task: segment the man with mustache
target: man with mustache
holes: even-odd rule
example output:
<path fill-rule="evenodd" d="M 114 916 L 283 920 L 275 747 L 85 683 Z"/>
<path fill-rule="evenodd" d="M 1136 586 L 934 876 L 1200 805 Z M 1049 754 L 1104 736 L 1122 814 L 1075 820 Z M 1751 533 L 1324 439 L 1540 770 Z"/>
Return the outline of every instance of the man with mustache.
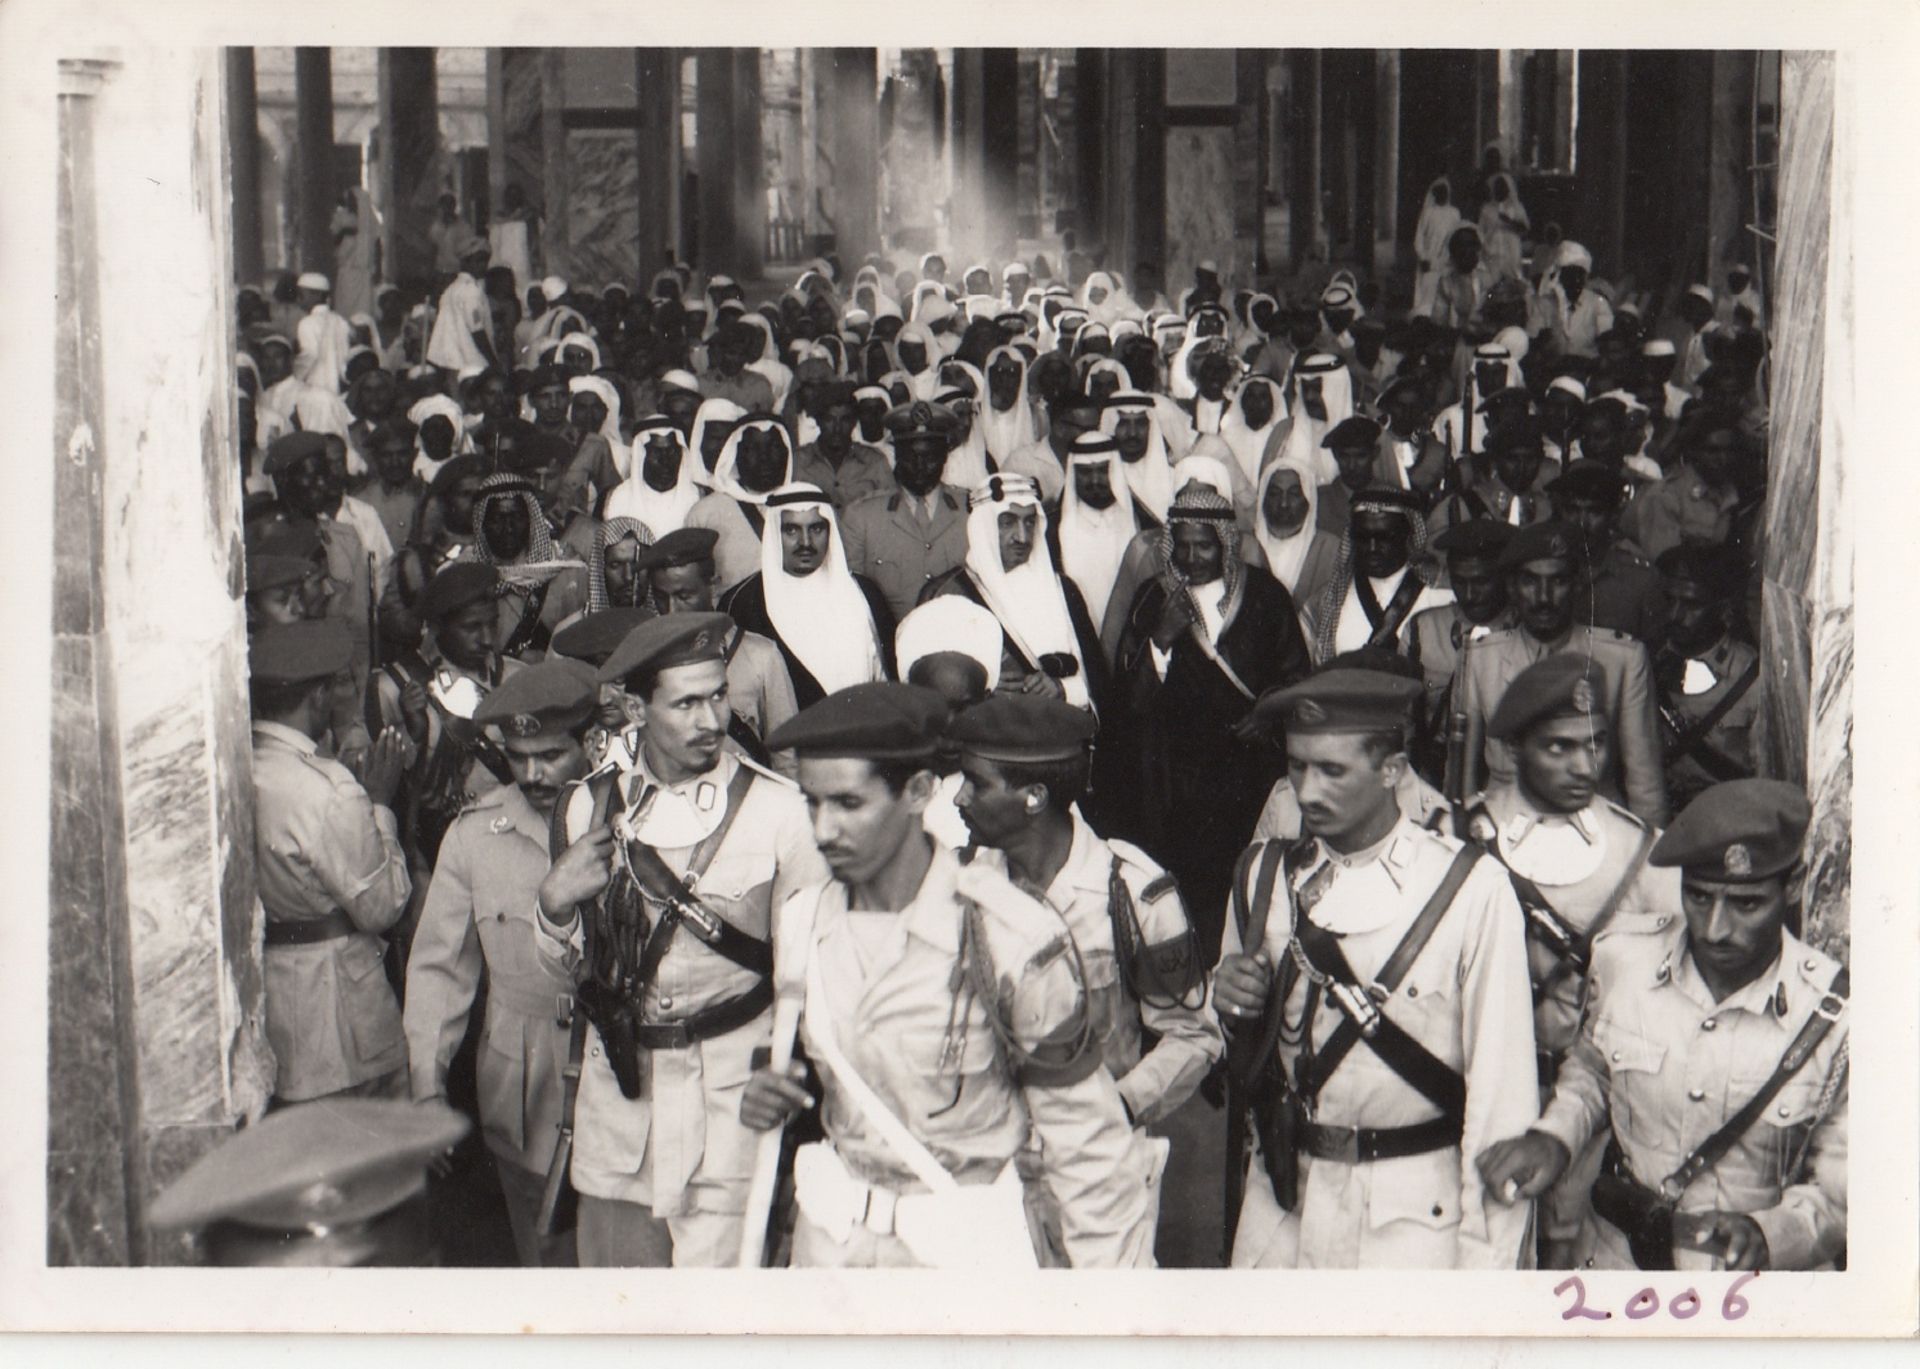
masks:
<path fill-rule="evenodd" d="M 942 475 L 959 426 L 957 417 L 943 405 L 919 402 L 889 411 L 885 424 L 894 448 L 893 488 L 865 496 L 849 505 L 840 518 L 849 569 L 877 585 L 897 623 L 913 610 L 927 586 L 962 564 L 967 554 L 967 492 L 942 482 Z"/>
<path fill-rule="evenodd" d="M 1548 1190 L 1596 1140 L 1606 1147 L 1593 1206 L 1567 1256 L 1570 1267 L 1778 1270 L 1830 1269 L 1847 1244 L 1848 980 L 1846 968 L 1786 929 L 1805 879 L 1802 848 L 1812 814 L 1804 792 L 1781 781 L 1746 779 L 1716 785 L 1695 799 L 1652 849 L 1649 865 L 1679 871 L 1682 916 L 1616 921 L 1594 946 L 1590 997 L 1579 1037 L 1557 1073 L 1551 1100 L 1534 1128 L 1489 1147 L 1477 1160 L 1489 1194 L 1523 1202 Z"/>
<path fill-rule="evenodd" d="M 537 948 L 541 961 L 569 977 L 592 1026 L 577 1038 L 584 1047 L 570 1174 L 580 1198 L 576 1245 L 582 1266 L 717 1266 L 737 1258 L 755 1144 L 737 1116 L 753 1052 L 769 1040 L 772 993 L 771 911 L 795 889 L 826 878 L 801 799 L 786 782 L 740 758 L 725 746 L 730 714 L 725 645 L 730 624 L 721 614 L 675 613 L 643 622 L 609 658 L 597 678 L 620 686 L 627 717 L 642 733 L 637 762 L 630 773 L 606 770 L 560 795 L 556 830 L 565 847 L 540 885 Z"/>
<path fill-rule="evenodd" d="M 477 1073 L 481 1129 L 493 1156 L 521 1264 L 530 1268 L 574 1264 L 572 1229 L 542 1236 L 537 1230 L 538 1207 L 562 1118 L 562 1076 L 569 1037 L 554 1007 L 571 993 L 572 982 L 535 956 L 537 895 L 550 866 L 549 829 L 561 791 L 591 768 L 584 742 L 596 723 L 597 687 L 591 666 L 558 658 L 525 668 L 483 700 L 472 722 L 495 730 L 514 779 L 476 798 L 448 828 L 411 944 L 403 1018 L 415 1101 L 445 1098 L 449 1065 L 462 1040 L 484 975 L 487 987 Z"/>

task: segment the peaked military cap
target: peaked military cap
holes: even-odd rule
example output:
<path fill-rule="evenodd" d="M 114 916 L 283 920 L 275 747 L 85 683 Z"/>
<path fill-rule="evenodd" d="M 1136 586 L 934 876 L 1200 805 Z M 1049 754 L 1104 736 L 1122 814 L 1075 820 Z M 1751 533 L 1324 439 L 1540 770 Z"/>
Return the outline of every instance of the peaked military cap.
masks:
<path fill-rule="evenodd" d="M 305 431 L 288 434 L 276 439 L 269 447 L 262 469 L 267 476 L 274 477 L 302 461 L 315 456 L 324 458 L 328 452 L 325 436 L 320 432 Z"/>
<path fill-rule="evenodd" d="M 988 760 L 1021 763 L 1040 763 L 1069 760 L 1085 755 L 1095 732 L 1096 722 L 1087 711 L 1044 696 L 1020 694 L 996 694 L 956 715 L 947 735 L 964 750 Z"/>
<path fill-rule="evenodd" d="M 561 658 L 536 663 L 508 676 L 481 701 L 472 718 L 477 725 L 496 725 L 508 736 L 529 737 L 544 731 L 570 729 L 594 715 L 599 698 L 594 668 L 580 661 Z"/>
<path fill-rule="evenodd" d="M 1566 467 L 1563 473 L 1545 487 L 1546 493 L 1555 500 L 1569 499 L 1618 505 L 1625 499 L 1627 482 L 1621 472 L 1599 460 L 1584 458 L 1573 462 Z"/>
<path fill-rule="evenodd" d="M 1434 549 L 1454 558 L 1465 559 L 1479 558 L 1498 559 L 1516 531 L 1507 523 L 1491 518 L 1475 518 L 1450 525 L 1432 542 Z"/>
<path fill-rule="evenodd" d="M 294 684 L 331 677 L 349 664 L 354 648 L 343 624 L 335 617 L 270 626 L 253 638 L 250 647 L 250 673 L 255 680 L 276 684 Z"/>
<path fill-rule="evenodd" d="M 698 527 L 683 527 L 666 534 L 641 550 L 637 563 L 642 570 L 654 570 L 695 564 L 713 558 L 719 535 L 716 530 Z"/>
<path fill-rule="evenodd" d="M 423 590 L 417 603 L 418 612 L 427 622 L 438 623 L 472 603 L 496 596 L 500 583 L 499 573 L 492 565 L 476 561 L 456 561 L 437 572 Z"/>
<path fill-rule="evenodd" d="M 1569 715 L 1589 715 L 1602 710 L 1604 679 L 1584 655 L 1568 652 L 1548 656 L 1525 669 L 1507 685 L 1488 723 L 1487 733 L 1497 740 L 1512 741 L 1521 738 L 1534 724 L 1551 718 Z"/>
<path fill-rule="evenodd" d="M 603 664 L 634 629 L 656 615 L 649 607 L 637 605 L 611 607 L 579 617 L 553 634 L 550 646 L 553 653 L 597 667 Z"/>
<path fill-rule="evenodd" d="M 1649 854 L 1648 863 L 1658 867 L 1679 867 L 1707 878 L 1739 882 L 1762 880 L 1789 870 L 1801 860 L 1803 842 L 1811 820 L 1811 807 L 1803 791 L 1790 783 L 1766 779 L 1742 779 L 1714 785 L 1695 798 L 1666 831 Z"/>
<path fill-rule="evenodd" d="M 925 437 L 936 437 L 950 441 L 959 428 L 959 420 L 952 410 L 943 405 L 924 401 L 917 401 L 892 408 L 883 419 L 890 435 L 895 442 Z"/>
<path fill-rule="evenodd" d="M 1527 525 L 1515 531 L 1500 558 L 1501 569 L 1513 569 L 1542 559 L 1563 559 L 1576 562 L 1582 559 L 1581 540 L 1575 530 L 1562 520 L 1554 519 Z"/>
<path fill-rule="evenodd" d="M 600 683 L 621 682 L 637 672 L 663 670 L 668 668 L 724 659 L 726 640 L 733 621 L 725 613 L 693 612 L 654 617 L 633 628 L 600 667 L 597 677 Z"/>
<path fill-rule="evenodd" d="M 1408 724 L 1413 704 L 1424 692 L 1421 681 L 1375 670 L 1337 668 L 1322 671 L 1289 688 L 1267 692 L 1258 702 L 1255 710 L 1265 718 L 1279 721 L 1291 735 L 1394 732 Z"/>
<path fill-rule="evenodd" d="M 280 555 L 262 551 L 254 551 L 247 555 L 245 565 L 246 588 L 248 592 L 262 591 L 301 583 L 314 568 L 312 558 Z"/>
<path fill-rule="evenodd" d="M 764 740 L 770 751 L 792 750 L 804 757 L 885 760 L 931 760 L 947 731 L 950 708 L 941 694 L 920 686 L 890 682 L 858 684 L 835 692 L 804 709 L 776 729 Z"/>
<path fill-rule="evenodd" d="M 198 1160 L 158 1198 L 149 1214 L 154 1225 L 167 1230 L 202 1228 L 217 1222 L 237 1222 L 249 1227 L 311 1233 L 362 1222 L 388 1211 L 425 1189 L 427 1163 L 456 1144 L 470 1128 L 465 1117 L 445 1105 L 348 1098 L 319 1100 L 276 1111 L 238 1132 Z"/>

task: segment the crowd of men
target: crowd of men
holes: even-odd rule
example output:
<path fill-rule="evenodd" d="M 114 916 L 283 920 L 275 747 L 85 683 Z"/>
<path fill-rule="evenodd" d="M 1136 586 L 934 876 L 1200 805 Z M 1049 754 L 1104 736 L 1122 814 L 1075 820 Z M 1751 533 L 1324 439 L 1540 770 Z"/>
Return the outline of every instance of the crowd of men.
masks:
<path fill-rule="evenodd" d="M 240 297 L 240 389 L 258 852 L 276 1108 L 345 1096 L 445 1099 L 465 1042 L 478 1121 L 526 1265 L 1151 1266 L 1170 1160 L 1227 1190 L 1221 1253 L 1238 1267 L 1826 1267 L 1845 1257 L 1846 973 L 1797 935 L 1805 796 L 1759 773 L 1754 569 L 1765 472 L 1766 343 L 1745 269 L 1662 310 L 1601 278 L 1581 246 L 1530 229 L 1499 177 L 1476 229 L 1438 182 L 1420 224 L 1413 311 L 1346 270 L 1291 298 L 1235 286 L 1206 262 L 1172 299 L 1141 272 L 1046 265 L 820 260 L 757 309 L 729 277 L 665 268 L 641 289 L 518 282 L 470 232 L 444 234 L 445 286 L 415 306 L 384 285 L 370 314 L 336 314 L 324 276 Z M 1225 1109 L 1225 1149 L 1180 1157 L 1176 1112 Z"/>

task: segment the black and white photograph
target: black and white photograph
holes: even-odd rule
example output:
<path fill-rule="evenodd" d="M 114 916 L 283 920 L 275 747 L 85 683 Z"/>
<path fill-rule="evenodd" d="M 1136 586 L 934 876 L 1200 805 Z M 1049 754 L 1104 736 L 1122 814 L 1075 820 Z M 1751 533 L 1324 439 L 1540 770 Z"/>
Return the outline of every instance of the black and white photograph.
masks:
<path fill-rule="evenodd" d="M 1915 1330 L 1912 883 L 1911 691 L 1900 684 L 1914 474 L 1854 407 L 1900 405 L 1911 335 L 1863 332 L 1911 283 L 1866 274 L 1868 193 L 1910 223 L 1913 193 L 1862 149 L 1890 141 L 1870 6 L 1834 26 L 1563 23 L 1510 6 L 1453 32 L 1436 11 L 1375 23 L 1277 6 L 1104 25 L 1083 11 L 863 18 L 852 6 L 645 11 L 545 28 L 535 12 L 348 12 L 333 26 L 125 15 L 93 27 L 40 14 L 8 103 L 46 124 L 0 253 L 34 302 L 13 341 L 49 409 L 51 461 L 28 488 L 17 695 L 46 694 L 49 794 L 18 843 L 29 904 L 6 946 L 29 1002 L 0 1038 L 23 1089 L 5 1239 L 49 1295 L 0 1294 L 0 1323 L 17 1329 L 1086 1332 L 1887 1335 Z M 1882 600 L 1855 692 L 1855 578 Z M 272 1270 L 274 1300 L 228 1304 L 233 1269 Z M 980 1322 L 947 1306 L 970 1288 L 1007 1290 Z M 60 1300 L 112 1270 L 128 1298 Z M 1888 44 L 1912 52 L 1914 15 L 1892 11 Z"/>

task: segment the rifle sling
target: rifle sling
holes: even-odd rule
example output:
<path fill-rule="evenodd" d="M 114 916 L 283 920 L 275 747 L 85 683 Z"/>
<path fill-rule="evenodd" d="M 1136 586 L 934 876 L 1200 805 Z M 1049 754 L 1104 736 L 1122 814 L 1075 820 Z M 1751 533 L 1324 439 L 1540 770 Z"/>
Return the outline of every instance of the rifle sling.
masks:
<path fill-rule="evenodd" d="M 1663 760 L 1669 766 L 1679 759 L 1689 757 L 1701 763 L 1704 768 L 1713 769 L 1697 752 L 1705 745 L 1713 730 L 1743 698 L 1757 680 L 1760 662 L 1756 658 L 1715 705 L 1712 709 L 1685 729 L 1676 728 L 1676 738 L 1664 749 Z"/>
<path fill-rule="evenodd" d="M 755 774 L 749 767 L 739 765 L 726 791 L 727 808 L 719 825 L 692 850 L 685 876 L 674 876 L 669 891 L 675 900 L 691 903 L 697 899 L 688 881 L 699 878 L 710 864 L 734 822 Z M 764 976 L 772 973 L 771 945 L 749 935 L 715 914 L 719 934 L 709 943 L 713 950 L 746 969 Z M 638 969 L 638 985 L 650 984 L 682 920 L 678 907 L 670 905 L 645 941 Z"/>

